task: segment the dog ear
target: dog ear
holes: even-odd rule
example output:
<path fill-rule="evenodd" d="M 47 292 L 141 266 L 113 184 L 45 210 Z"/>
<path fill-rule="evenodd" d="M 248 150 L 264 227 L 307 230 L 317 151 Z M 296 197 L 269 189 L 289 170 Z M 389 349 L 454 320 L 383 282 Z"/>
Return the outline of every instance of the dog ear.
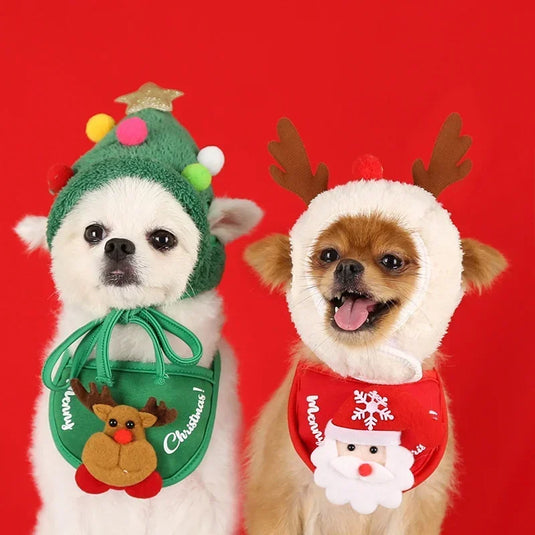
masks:
<path fill-rule="evenodd" d="M 262 281 L 272 290 L 288 284 L 291 280 L 292 274 L 291 252 L 289 236 L 280 234 L 273 234 L 248 246 L 245 251 L 244 257 L 246 261 L 259 275 Z"/>
<path fill-rule="evenodd" d="M 242 199 L 220 198 L 214 198 L 209 209 L 208 218 L 210 226 L 210 232 L 218 238 L 224 244 L 228 243 L 252 230 L 256 226 L 263 216 L 263 212 L 253 201 Z"/>
<path fill-rule="evenodd" d="M 489 246 L 472 239 L 467 238 L 461 240 L 463 255 L 463 272 L 462 274 L 463 286 L 465 290 L 477 290 L 480 294 L 482 290 L 489 287 L 498 275 L 505 270 L 508 264 L 506 260 L 502 254 L 493 248 Z"/>
<path fill-rule="evenodd" d="M 46 239 L 47 217 L 41 216 L 32 216 L 30 215 L 23 218 L 16 226 L 14 230 L 19 237 L 25 244 L 29 252 L 36 249 L 41 248 L 48 250 L 47 240 Z"/>

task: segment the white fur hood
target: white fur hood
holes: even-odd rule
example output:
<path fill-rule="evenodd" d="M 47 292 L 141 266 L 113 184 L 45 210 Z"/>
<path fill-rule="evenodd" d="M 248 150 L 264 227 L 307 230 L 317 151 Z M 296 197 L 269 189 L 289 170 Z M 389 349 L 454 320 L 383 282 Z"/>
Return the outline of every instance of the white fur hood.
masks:
<path fill-rule="evenodd" d="M 421 376 L 421 362 L 437 350 L 446 331 L 450 320 L 461 299 L 462 251 L 459 234 L 448 213 L 432 195 L 420 187 L 381 179 L 353 181 L 324 192 L 312 200 L 308 208 L 296 222 L 290 233 L 292 264 L 292 283 L 287 292 L 287 298 L 293 322 L 304 343 L 320 358 L 338 373 L 376 382 L 392 383 L 418 380 Z M 368 215 L 376 213 L 399 224 L 411 234 L 420 258 L 417 288 L 410 302 L 405 305 L 386 343 L 357 349 L 339 344 L 327 336 L 323 325 L 326 303 L 310 278 L 307 260 L 320 233 L 334 222 L 344 216 Z"/>

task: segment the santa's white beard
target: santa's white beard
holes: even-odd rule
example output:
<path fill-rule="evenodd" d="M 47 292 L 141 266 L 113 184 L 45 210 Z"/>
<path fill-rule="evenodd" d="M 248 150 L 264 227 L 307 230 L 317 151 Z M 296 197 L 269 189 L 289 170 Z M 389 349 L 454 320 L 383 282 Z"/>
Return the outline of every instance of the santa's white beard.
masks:
<path fill-rule="evenodd" d="M 339 505 L 349 503 L 354 510 L 362 514 L 369 514 L 374 512 L 379 505 L 392 509 L 398 507 L 402 500 L 402 491 L 411 488 L 414 483 L 414 478 L 410 468 L 414 461 L 412 454 L 406 449 L 400 446 L 387 446 L 385 467 L 375 462 L 364 461 L 354 456 L 339 456 L 336 447 L 336 442 L 331 439 L 326 439 L 312 452 L 311 459 L 316 468 L 314 475 L 315 484 L 326 489 L 326 497 L 332 504 Z M 370 465 L 372 469 L 370 476 L 359 476 L 358 467 L 364 463 Z"/>

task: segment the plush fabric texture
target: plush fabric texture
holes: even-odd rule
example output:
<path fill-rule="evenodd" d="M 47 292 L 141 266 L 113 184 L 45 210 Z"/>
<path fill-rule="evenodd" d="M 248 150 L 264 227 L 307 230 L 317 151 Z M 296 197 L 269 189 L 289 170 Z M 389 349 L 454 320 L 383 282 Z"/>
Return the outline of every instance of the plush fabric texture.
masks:
<path fill-rule="evenodd" d="M 417 186 L 382 179 L 353 181 L 324 192 L 312 200 L 308 208 L 300 217 L 290 232 L 292 263 L 292 283 L 286 295 L 293 321 L 301 338 L 321 359 L 338 373 L 377 382 L 379 377 L 387 377 L 391 383 L 416 381 L 422 377 L 421 362 L 437 350 L 446 331 L 451 318 L 462 297 L 461 275 L 462 271 L 462 252 L 458 230 L 453 224 L 448 213 L 431 194 Z M 378 214 L 387 220 L 394 221 L 411 234 L 420 259 L 417 287 L 409 302 L 401 310 L 399 318 L 388 339 L 374 346 L 369 344 L 360 353 L 355 348 L 334 341 L 326 342 L 322 323 L 328 306 L 310 277 L 308 259 L 317 238 L 322 231 L 343 216 L 369 215 Z M 317 321 L 312 318 L 309 302 L 313 300 L 317 311 Z M 303 299 L 309 294 L 313 299 Z"/>
<path fill-rule="evenodd" d="M 138 483 L 147 477 L 156 469 L 157 463 L 155 450 L 146 439 L 136 440 L 122 444 L 103 432 L 99 432 L 89 437 L 82 454 L 82 461 L 92 475 L 97 479 L 109 485 L 120 487 L 130 486 Z"/>
<path fill-rule="evenodd" d="M 111 489 L 118 490 L 123 490 L 132 497 L 146 499 L 153 497 L 159 493 L 162 487 L 162 479 L 158 472 L 153 472 L 146 478 L 140 482 L 134 485 L 126 487 L 116 487 L 102 482 L 91 475 L 86 466 L 82 464 L 76 471 L 75 476 L 75 480 L 79 488 L 85 492 L 91 494 L 101 494 Z"/>
<path fill-rule="evenodd" d="M 114 128 L 97 144 L 73 165 L 74 175 L 59 193 L 49 213 L 47 229 L 47 240 L 49 247 L 53 247 L 54 238 L 63 220 L 85 193 L 97 189 L 115 178 L 131 176 L 158 182 L 173 195 L 191 217 L 202 235 L 198 261 L 189 283 L 189 290 L 185 296 L 191 296 L 213 288 L 220 282 L 224 267 L 225 257 L 223 245 L 210 232 L 207 216 L 209 207 L 213 199 L 213 192 L 211 186 L 202 191 L 197 191 L 182 174 L 183 169 L 190 164 L 197 163 L 198 148 L 188 132 L 170 113 L 151 109 L 144 109 L 122 120 L 130 121 L 135 117 L 143 120 L 148 128 L 148 135 L 144 142 L 138 145 L 125 146 L 118 141 L 116 132 L 121 123 Z"/>
<path fill-rule="evenodd" d="M 108 133 L 112 130 L 115 125 L 115 121 L 112 117 L 108 115 L 103 113 L 99 113 L 91 117 L 88 121 L 86 125 L 86 134 L 89 139 L 95 143 L 97 143 Z"/>
<path fill-rule="evenodd" d="M 118 404 L 142 408 L 152 394 L 159 400 L 165 399 L 170 407 L 179 409 L 177 419 L 168 425 L 153 426 L 145 430 L 147 440 L 155 450 L 158 461 L 157 469 L 162 477 L 164 486 L 169 486 L 182 480 L 194 471 L 203 458 L 211 438 L 217 404 L 220 367 L 218 355 L 211 370 L 200 366 L 167 364 L 165 370 L 168 377 L 164 384 L 155 384 L 155 364 L 126 361 L 111 361 L 114 383 L 112 388 L 113 398 Z M 114 458 L 118 451 L 119 444 L 103 433 L 103 421 L 79 401 L 71 386 L 65 390 L 61 388 L 51 392 L 49 412 L 51 432 L 57 448 L 63 457 L 76 469 L 82 461 L 86 465 L 89 440 L 95 435 L 102 435 L 98 442 L 92 444 L 93 452 L 98 450 L 97 459 Z M 89 391 L 88 385 L 95 380 L 97 373 L 95 361 L 91 359 L 77 374 L 82 384 Z M 72 373 L 71 356 L 63 361 L 58 371 L 58 384 L 65 385 Z M 134 441 L 121 447 L 130 446 Z M 117 464 L 110 463 L 113 469 Z M 89 470 L 94 465 L 90 462 Z"/>
<path fill-rule="evenodd" d="M 419 485 L 433 473 L 443 456 L 448 438 L 448 423 L 447 410 L 442 383 L 436 370 L 426 371 L 422 379 L 417 382 L 395 385 L 379 385 L 342 377 L 321 366 L 312 366 L 308 363 L 300 362 L 294 375 L 288 408 L 288 422 L 291 439 L 297 453 L 311 470 L 316 470 L 310 458 L 313 451 L 327 438 L 347 443 L 376 445 L 401 445 L 413 454 L 414 460 L 411 470 L 414 476 L 414 486 Z M 378 403 L 377 410 L 383 411 L 383 418 L 370 404 L 372 414 L 366 409 L 362 419 L 353 418 L 356 409 L 365 409 L 367 405 L 355 399 L 357 390 L 369 402 L 373 391 L 386 400 L 386 406 Z M 370 415 L 378 421 L 370 426 Z M 400 442 L 390 440 L 395 434 Z"/>

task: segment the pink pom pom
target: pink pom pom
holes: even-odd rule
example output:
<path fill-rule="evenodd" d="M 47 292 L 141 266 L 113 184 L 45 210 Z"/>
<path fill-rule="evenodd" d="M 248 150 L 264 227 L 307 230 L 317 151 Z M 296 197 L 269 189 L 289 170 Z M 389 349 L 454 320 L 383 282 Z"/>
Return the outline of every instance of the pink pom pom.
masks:
<path fill-rule="evenodd" d="M 131 146 L 139 145 L 145 141 L 148 135 L 148 130 L 145 121 L 138 117 L 131 117 L 120 122 L 116 129 L 116 135 L 118 140 L 122 145 Z"/>
<path fill-rule="evenodd" d="M 352 177 L 355 179 L 374 179 L 383 178 L 383 168 L 381 163 L 378 158 L 369 154 L 358 156 L 352 166 Z"/>

